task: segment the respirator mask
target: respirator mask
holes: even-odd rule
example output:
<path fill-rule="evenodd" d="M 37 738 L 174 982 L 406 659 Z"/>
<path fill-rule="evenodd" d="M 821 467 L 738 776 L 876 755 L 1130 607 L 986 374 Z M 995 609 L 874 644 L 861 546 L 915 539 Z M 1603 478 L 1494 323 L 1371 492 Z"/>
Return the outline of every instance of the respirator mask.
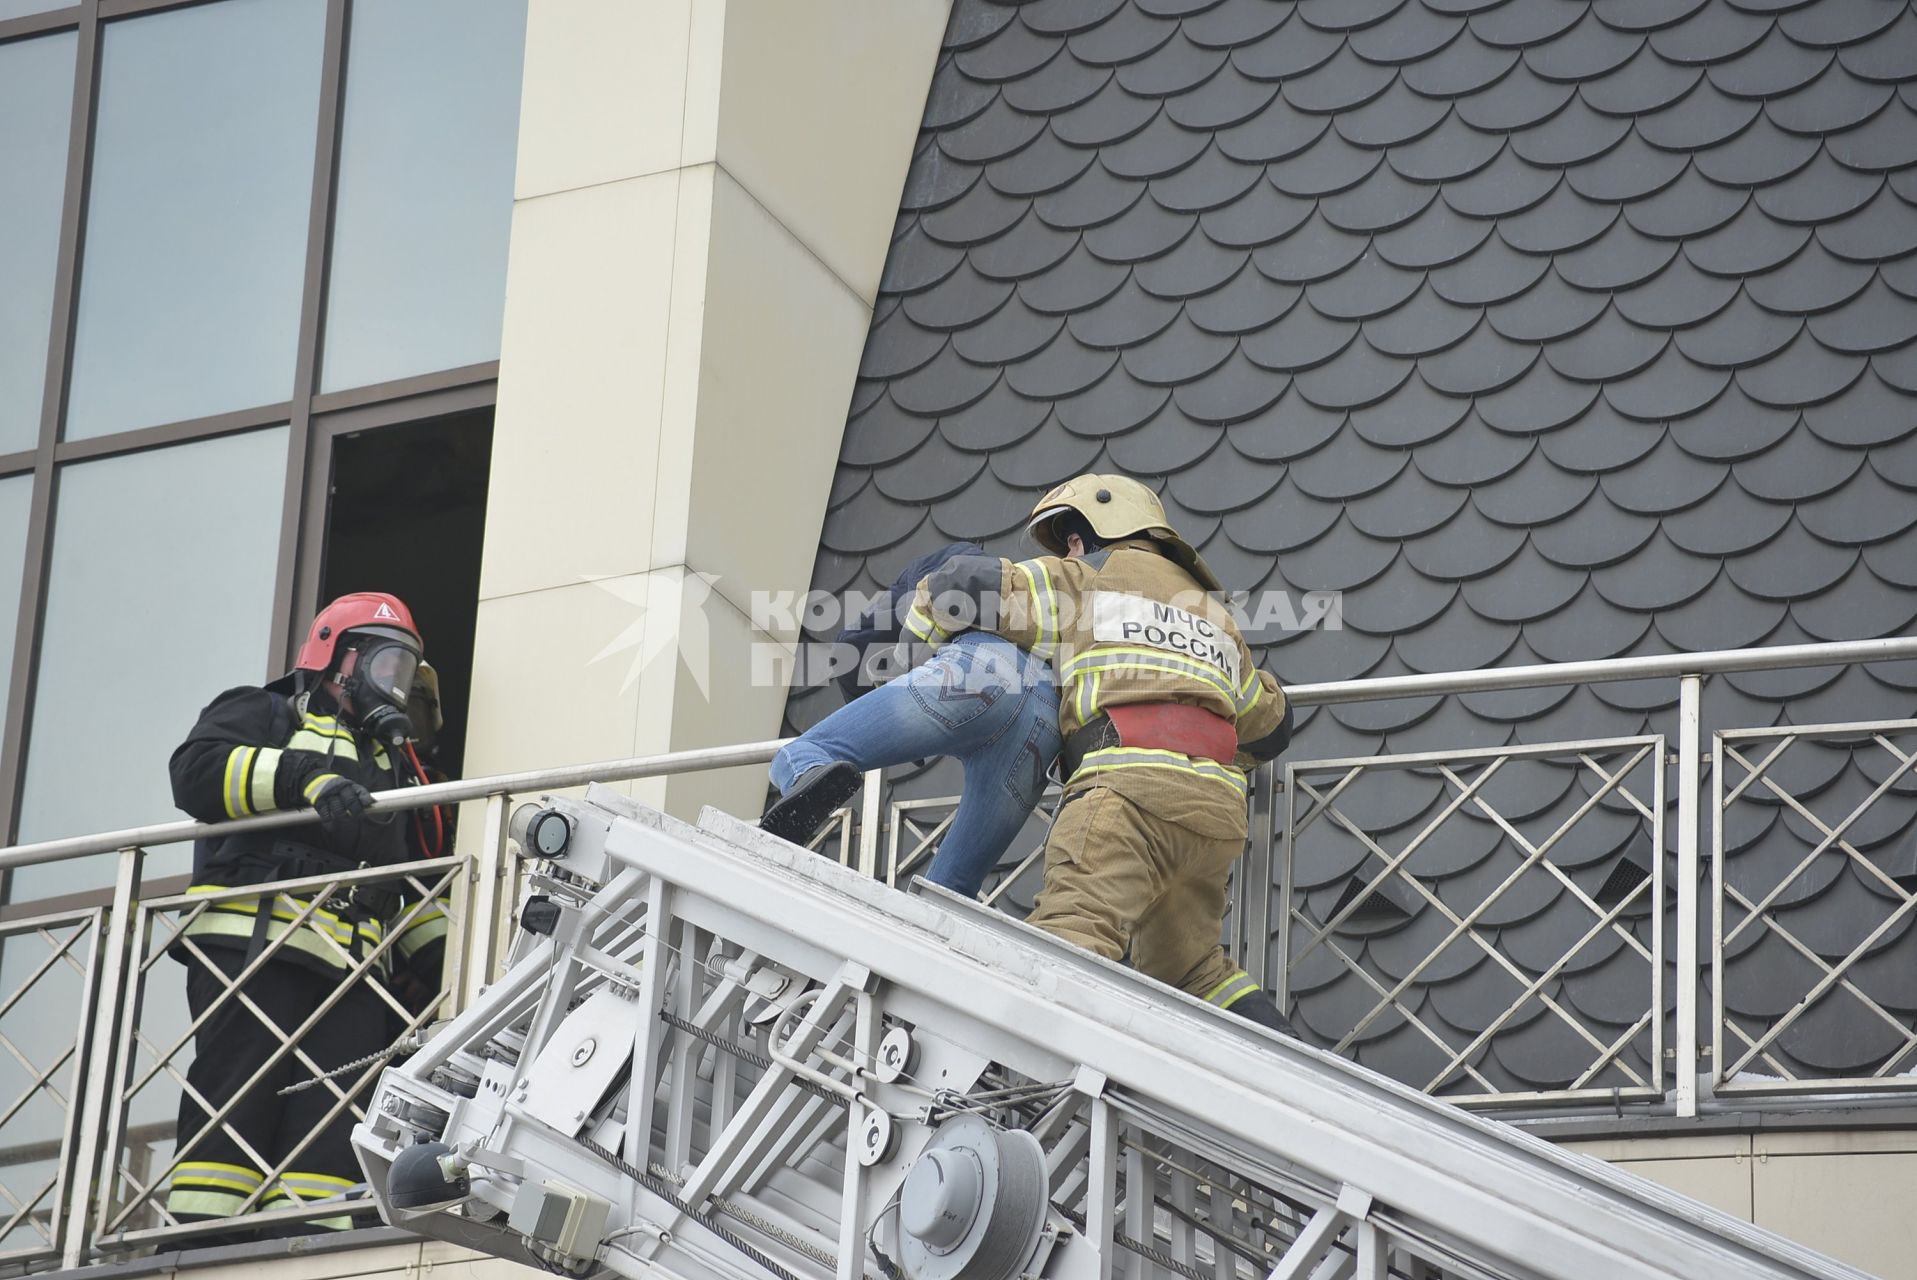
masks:
<path fill-rule="evenodd" d="M 412 726 L 406 710 L 421 655 L 407 643 L 380 637 L 363 637 L 341 660 L 338 677 L 342 706 L 371 738 L 396 746 L 412 737 Z"/>

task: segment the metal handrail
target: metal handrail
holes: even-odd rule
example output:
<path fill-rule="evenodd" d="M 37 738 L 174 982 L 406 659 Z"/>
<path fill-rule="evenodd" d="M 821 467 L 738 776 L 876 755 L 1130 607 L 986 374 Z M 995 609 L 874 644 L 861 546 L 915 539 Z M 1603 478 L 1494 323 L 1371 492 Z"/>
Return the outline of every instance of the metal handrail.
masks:
<path fill-rule="evenodd" d="M 1301 707 L 1504 690 L 1917 659 L 1917 636 L 1881 639 L 1698 652 L 1387 677 L 1287 686 L 1288 702 Z M 395 811 L 497 796 L 766 763 L 790 738 L 674 752 L 376 792 L 375 810 Z M 132 848 L 185 841 L 208 836 L 299 825 L 317 820 L 311 809 L 297 809 L 213 824 L 184 820 L 0 849 L 0 871 Z"/>

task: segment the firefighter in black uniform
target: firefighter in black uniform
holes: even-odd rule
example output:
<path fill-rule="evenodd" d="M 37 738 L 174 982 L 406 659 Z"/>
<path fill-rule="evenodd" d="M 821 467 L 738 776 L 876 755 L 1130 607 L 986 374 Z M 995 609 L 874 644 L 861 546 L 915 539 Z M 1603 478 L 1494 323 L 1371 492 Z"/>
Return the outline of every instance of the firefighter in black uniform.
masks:
<path fill-rule="evenodd" d="M 221 901 L 193 916 L 171 951 L 188 966 L 187 997 L 196 1028 L 196 1051 L 178 1113 L 179 1161 L 169 1191 L 167 1211 L 181 1222 L 225 1218 L 250 1208 L 272 1209 L 340 1194 L 361 1180 L 348 1140 L 354 1116 L 345 1106 L 328 1121 L 338 1095 L 322 1084 L 281 1097 L 280 1088 L 312 1078 L 312 1070 L 281 1046 L 335 994 L 346 971 L 379 946 L 389 927 L 405 921 L 403 933 L 369 976 L 387 984 L 436 983 L 447 922 L 440 903 L 410 904 L 383 886 L 333 894 L 296 925 L 312 898 L 286 894 Z M 198 820 L 215 821 L 310 805 L 318 823 L 211 838 L 196 843 L 191 894 L 409 861 L 443 852 L 446 828 L 436 808 L 384 815 L 367 812 L 372 793 L 424 780 L 406 711 L 424 649 L 408 608 L 390 594 L 356 593 L 331 602 L 314 621 L 291 673 L 267 686 L 231 688 L 208 705 L 169 763 L 175 803 Z M 298 1046 L 323 1072 L 380 1051 L 389 1043 L 386 1002 L 362 979 L 298 1037 Z M 316 1220 L 321 1227 L 348 1228 L 353 1220 L 344 1215 Z"/>

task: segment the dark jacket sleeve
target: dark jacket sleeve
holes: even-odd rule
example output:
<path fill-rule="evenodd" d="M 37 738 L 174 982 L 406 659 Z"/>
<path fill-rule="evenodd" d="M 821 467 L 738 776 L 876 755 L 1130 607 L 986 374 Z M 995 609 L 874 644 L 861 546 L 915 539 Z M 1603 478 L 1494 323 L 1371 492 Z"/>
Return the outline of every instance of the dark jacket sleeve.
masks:
<path fill-rule="evenodd" d="M 326 757 L 311 751 L 281 749 L 295 729 L 295 716 L 285 699 L 258 687 L 237 687 L 221 694 L 204 709 L 184 742 L 173 752 L 169 766 L 174 801 L 179 808 L 200 821 L 217 821 L 308 804 L 307 790 L 326 773 Z"/>
<path fill-rule="evenodd" d="M 858 656 L 857 666 L 836 676 L 847 703 L 871 690 L 870 672 L 873 664 L 883 665 L 891 661 L 893 648 L 903 637 L 902 622 L 919 582 L 951 558 L 968 555 L 984 555 L 983 548 L 971 542 L 959 542 L 916 558 L 892 584 L 885 598 L 857 618 L 838 634 L 837 643 L 855 648 Z"/>

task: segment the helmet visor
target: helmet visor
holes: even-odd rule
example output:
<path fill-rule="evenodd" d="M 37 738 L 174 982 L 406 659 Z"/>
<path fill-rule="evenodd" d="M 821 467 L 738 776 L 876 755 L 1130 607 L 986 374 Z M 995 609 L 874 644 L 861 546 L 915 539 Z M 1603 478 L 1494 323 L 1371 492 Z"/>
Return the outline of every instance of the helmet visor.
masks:
<path fill-rule="evenodd" d="M 397 643 L 384 643 L 362 653 L 357 674 L 377 695 L 400 706 L 407 704 L 419 662 L 419 655 L 407 646 Z"/>

